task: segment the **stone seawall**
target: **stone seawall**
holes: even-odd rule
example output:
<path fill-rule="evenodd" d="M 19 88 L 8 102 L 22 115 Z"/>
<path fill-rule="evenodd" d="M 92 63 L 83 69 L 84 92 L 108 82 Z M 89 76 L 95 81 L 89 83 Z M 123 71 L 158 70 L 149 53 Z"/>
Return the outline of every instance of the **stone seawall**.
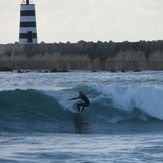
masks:
<path fill-rule="evenodd" d="M 20 45 L 16 45 L 10 44 L 12 45 L 0 45 L 0 68 L 4 68 L 7 67 L 13 69 L 53 69 L 55 68 L 59 70 L 98 70 L 119 71 L 123 71 L 134 70 L 132 71 L 141 70 L 163 70 L 163 53 L 159 50 L 152 53 L 147 57 L 146 56 L 143 52 L 139 51 L 135 51 L 131 50 L 123 51 L 118 52 L 114 57 L 111 57 L 108 53 L 108 57 L 104 59 L 99 58 L 101 57 L 92 58 L 87 54 L 82 55 L 78 54 L 62 54 L 58 52 L 48 51 L 48 49 L 36 49 L 42 47 L 40 46 L 35 48 L 31 48 L 24 46 Z"/>

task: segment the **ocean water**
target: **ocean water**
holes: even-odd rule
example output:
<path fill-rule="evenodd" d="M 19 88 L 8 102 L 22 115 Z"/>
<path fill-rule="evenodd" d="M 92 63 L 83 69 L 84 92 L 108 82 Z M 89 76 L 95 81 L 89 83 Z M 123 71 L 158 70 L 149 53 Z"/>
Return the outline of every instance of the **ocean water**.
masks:
<path fill-rule="evenodd" d="M 25 163 L 80 163 L 138 163 L 144 162 L 151 163 L 163 163 L 163 72 L 148 71 L 135 73 L 133 72 L 121 73 L 99 72 L 82 72 L 59 73 L 40 73 L 36 72 L 22 73 L 11 72 L 0 73 L 0 163 L 18 163 L 16 162 Z M 78 115 L 76 106 L 79 100 L 71 101 L 67 99 L 78 96 L 78 91 L 82 91 L 90 97 L 91 105 L 82 113 Z"/>

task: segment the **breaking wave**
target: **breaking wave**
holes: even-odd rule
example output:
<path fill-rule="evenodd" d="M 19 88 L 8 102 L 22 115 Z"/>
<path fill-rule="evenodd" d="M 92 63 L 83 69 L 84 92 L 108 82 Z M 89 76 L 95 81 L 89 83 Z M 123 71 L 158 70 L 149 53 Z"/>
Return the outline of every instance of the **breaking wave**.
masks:
<path fill-rule="evenodd" d="M 145 130 L 143 125 L 146 125 L 146 129 L 152 130 L 150 128 L 156 129 L 154 124 L 162 124 L 163 116 L 163 91 L 161 88 L 147 87 L 136 87 L 118 86 L 114 85 L 110 86 L 91 85 L 87 86 L 81 85 L 75 88 L 62 90 L 30 90 L 16 90 L 0 91 L 0 132 L 38 132 L 72 133 L 76 132 L 83 133 L 102 133 L 107 132 L 113 133 L 123 131 L 130 131 Z M 83 90 L 90 98 L 91 106 L 79 115 L 76 110 L 76 105 L 78 101 L 70 101 L 67 99 L 78 95 L 78 90 Z"/>

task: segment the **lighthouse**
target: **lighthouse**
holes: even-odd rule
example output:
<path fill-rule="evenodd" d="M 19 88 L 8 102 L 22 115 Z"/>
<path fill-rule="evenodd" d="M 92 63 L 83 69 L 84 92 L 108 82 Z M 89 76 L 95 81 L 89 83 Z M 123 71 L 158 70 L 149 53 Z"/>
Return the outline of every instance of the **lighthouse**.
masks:
<path fill-rule="evenodd" d="M 20 22 L 19 39 L 19 44 L 37 44 L 37 32 L 36 23 L 36 19 L 35 4 L 31 4 L 29 0 L 23 0 L 22 4 L 20 6 Z"/>

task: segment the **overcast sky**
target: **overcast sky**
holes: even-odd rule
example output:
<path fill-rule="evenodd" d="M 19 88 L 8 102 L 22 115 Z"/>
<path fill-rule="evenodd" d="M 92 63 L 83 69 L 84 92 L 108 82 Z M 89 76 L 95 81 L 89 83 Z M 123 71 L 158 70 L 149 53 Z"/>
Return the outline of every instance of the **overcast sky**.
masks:
<path fill-rule="evenodd" d="M 36 4 L 37 24 L 38 38 L 39 42 L 41 41 L 53 43 L 54 42 L 65 42 L 69 41 L 72 42 L 76 42 L 80 40 L 93 41 L 101 40 L 102 41 L 107 41 L 112 40 L 117 42 L 126 40 L 130 41 L 149 40 L 163 40 L 163 0 L 32 0 Z M 19 13 L 21 0 L 0 0 L 0 43 L 12 43 L 18 41 L 19 29 Z"/>

